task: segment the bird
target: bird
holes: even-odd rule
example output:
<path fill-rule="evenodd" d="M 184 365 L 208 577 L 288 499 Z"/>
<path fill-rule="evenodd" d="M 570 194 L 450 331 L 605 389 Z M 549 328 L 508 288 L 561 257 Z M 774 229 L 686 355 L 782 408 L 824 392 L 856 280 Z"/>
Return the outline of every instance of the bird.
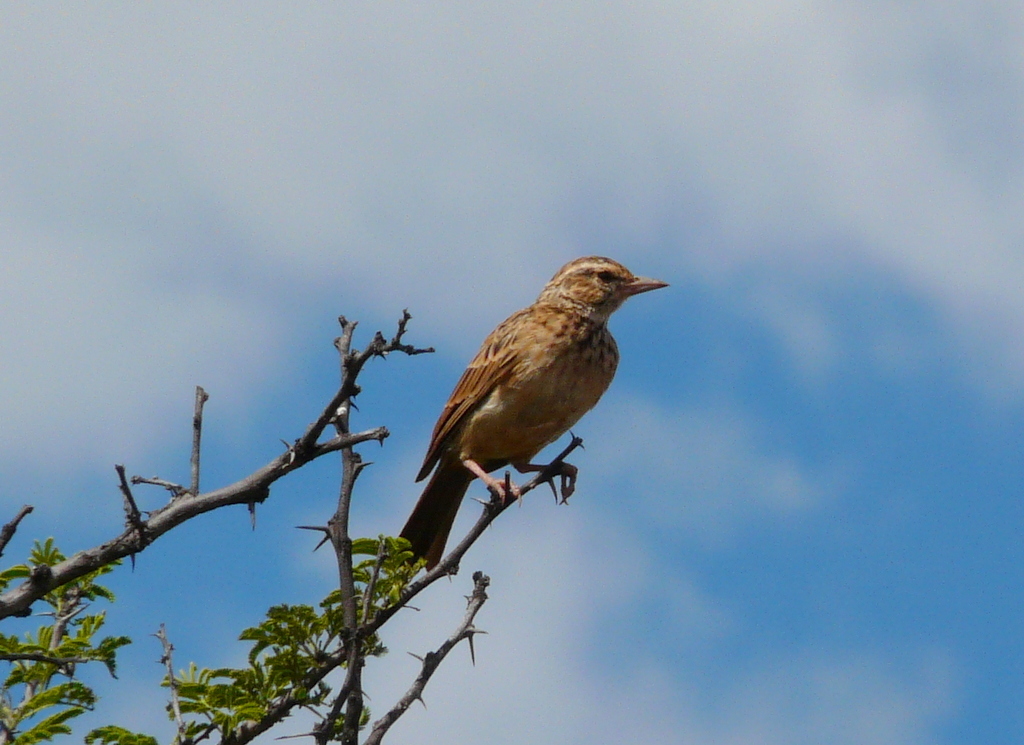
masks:
<path fill-rule="evenodd" d="M 598 256 L 585 256 L 566 263 L 544 287 L 535 303 L 511 315 L 488 335 L 456 385 L 436 422 L 417 482 L 434 472 L 399 535 L 409 541 L 415 558 L 425 558 L 428 571 L 439 563 L 460 505 L 471 482 L 477 477 L 506 500 L 519 494 L 515 486 L 506 494 L 505 483 L 490 476 L 490 472 L 510 464 L 523 474 L 545 468 L 530 462 L 542 449 L 559 438 L 596 404 L 613 380 L 619 358 L 617 345 L 607 326 L 610 316 L 631 296 L 668 286 L 666 282 L 635 275 L 618 261 Z M 576 468 L 564 464 L 573 480 Z"/>

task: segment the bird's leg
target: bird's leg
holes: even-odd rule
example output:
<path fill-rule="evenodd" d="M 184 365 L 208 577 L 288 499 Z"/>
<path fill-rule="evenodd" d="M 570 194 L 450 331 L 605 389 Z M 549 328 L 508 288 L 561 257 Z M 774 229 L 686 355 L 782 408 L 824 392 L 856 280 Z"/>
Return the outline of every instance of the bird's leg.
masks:
<path fill-rule="evenodd" d="M 556 464 L 542 464 L 523 463 L 519 464 L 513 463 L 514 467 L 521 473 L 534 472 L 541 472 L 552 467 L 556 468 L 547 481 L 555 493 L 554 478 L 559 475 L 561 482 L 561 503 L 566 503 L 569 497 L 574 493 L 576 480 L 578 475 L 578 468 L 568 462 L 562 461 Z M 556 493 L 556 500 L 559 495 Z"/>
<path fill-rule="evenodd" d="M 471 459 L 466 459 L 462 461 L 464 466 L 477 477 L 481 479 L 489 489 L 501 498 L 504 504 L 513 499 L 520 499 L 520 494 L 519 487 L 510 481 L 496 479 L 489 474 L 475 461 Z"/>

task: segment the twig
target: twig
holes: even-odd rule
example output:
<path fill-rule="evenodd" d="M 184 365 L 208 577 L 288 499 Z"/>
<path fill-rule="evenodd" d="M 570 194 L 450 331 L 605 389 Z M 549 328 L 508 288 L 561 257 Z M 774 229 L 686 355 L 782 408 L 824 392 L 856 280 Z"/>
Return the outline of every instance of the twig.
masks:
<path fill-rule="evenodd" d="M 7 545 L 13 537 L 22 519 L 35 509 L 30 505 L 24 505 L 12 520 L 5 524 L 0 530 L 0 556 L 1 558 Z"/>
<path fill-rule="evenodd" d="M 188 493 L 188 489 L 178 484 L 167 481 L 156 477 L 147 478 L 136 475 L 131 477 L 130 482 L 133 485 L 143 484 L 159 486 L 168 490 L 171 494 L 172 498 L 176 498 Z"/>
<path fill-rule="evenodd" d="M 403 317 L 399 320 L 397 332 L 388 345 L 388 351 L 400 351 L 410 356 L 427 353 L 432 353 L 435 351 L 433 347 L 421 348 L 416 348 L 412 346 L 401 343 L 401 340 L 406 331 L 407 322 L 413 318 L 407 309 L 403 309 Z"/>
<path fill-rule="evenodd" d="M 125 468 L 123 464 L 116 464 L 114 466 L 119 478 L 119 486 L 125 503 L 124 507 L 129 524 L 136 525 L 141 519 L 141 513 L 138 508 L 129 486 L 125 473 Z"/>
<path fill-rule="evenodd" d="M 146 531 L 146 525 L 126 479 L 125 468 L 122 464 L 116 464 L 115 469 L 119 478 L 119 485 L 124 501 L 124 508 L 126 515 L 126 525 L 128 529 L 135 531 L 141 550 L 147 544 Z M 131 555 L 134 567 L 134 551 Z"/>
<path fill-rule="evenodd" d="M 348 666 L 344 688 L 346 696 L 337 696 L 331 714 L 324 723 L 331 732 L 343 706 L 346 710 L 341 738 L 342 745 L 356 745 L 358 738 L 358 727 L 363 705 L 361 686 L 362 652 L 359 642 L 355 638 L 357 626 L 356 603 L 351 539 L 348 530 L 351 498 L 355 482 L 364 467 L 360 455 L 350 446 L 342 449 L 342 478 L 336 512 L 328 522 L 332 544 L 335 550 L 339 571 L 339 580 L 345 629 L 352 641 L 348 651 Z M 373 342 L 362 353 L 354 354 L 350 353 L 351 343 L 356 324 L 341 317 L 342 334 L 334 343 L 340 355 L 342 390 L 351 390 L 353 396 L 360 390 L 353 384 L 359 371 L 369 356 L 366 352 L 381 338 L 379 331 Z M 351 396 L 338 409 L 334 422 L 338 435 L 343 437 L 349 430 Z"/>
<path fill-rule="evenodd" d="M 27 661 L 47 663 L 52 664 L 60 668 L 77 663 L 84 664 L 94 661 L 94 658 L 82 657 L 60 657 L 37 653 L 0 653 L 0 661 Z"/>
<path fill-rule="evenodd" d="M 186 739 L 186 727 L 181 712 L 178 685 L 174 672 L 172 659 L 173 647 L 166 634 L 165 625 L 161 623 L 158 632 L 153 635 L 161 641 L 163 653 L 159 662 L 166 666 L 171 699 L 171 705 L 173 716 L 177 729 L 177 735 L 175 739 L 176 743 L 183 743 Z"/>
<path fill-rule="evenodd" d="M 68 626 L 78 614 L 84 611 L 89 605 L 82 602 L 82 588 L 77 586 L 72 586 L 63 592 L 57 594 L 53 612 L 45 615 L 52 615 L 54 619 L 47 648 L 50 652 L 54 652 L 59 648 L 67 633 Z M 26 680 L 22 681 L 25 685 L 23 700 L 27 702 L 34 698 L 40 686 L 46 687 L 43 680 L 30 675 Z M 61 672 L 68 677 L 74 677 L 75 663 L 71 658 L 66 658 L 60 666 Z"/>
<path fill-rule="evenodd" d="M 472 639 L 474 634 L 487 633 L 473 627 L 473 622 L 477 613 L 487 599 L 486 590 L 490 582 L 489 577 L 478 571 L 473 574 L 474 589 L 468 600 L 468 605 L 463 621 L 455 631 L 436 651 L 430 652 L 423 658 L 420 673 L 408 690 L 396 704 L 380 719 L 374 725 L 364 745 L 379 745 L 388 730 L 408 709 L 416 700 L 422 700 L 422 693 L 434 672 L 451 650 L 463 639 L 469 640 L 472 654 Z"/>
<path fill-rule="evenodd" d="M 335 551 L 338 567 L 344 626 L 348 638 L 347 671 L 345 681 L 329 712 L 313 733 L 319 745 L 333 739 L 335 727 L 344 710 L 343 728 L 340 739 L 341 745 L 355 745 L 358 740 L 359 723 L 363 713 L 363 694 L 360 678 L 366 655 L 362 643 L 365 638 L 358 626 L 357 603 L 349 522 L 352 493 L 358 476 L 368 465 L 349 443 L 340 448 L 342 456 L 342 476 L 337 507 L 327 524 L 327 533 Z M 379 330 L 364 350 L 352 351 L 352 342 L 357 323 L 340 316 L 341 335 L 334 342 L 339 354 L 341 383 L 336 395 L 322 416 L 296 444 L 296 449 L 303 448 L 310 437 L 317 438 L 328 424 L 333 424 L 337 433 L 336 439 L 348 437 L 353 399 L 361 391 L 355 381 L 367 361 L 375 356 L 384 357 L 396 350 L 411 355 L 432 352 L 433 348 L 419 349 L 403 343 L 402 338 L 411 315 L 404 309 L 395 334 L 389 342 Z M 374 577 L 365 590 L 363 619 L 365 623 L 372 591 L 383 557 L 379 555 Z"/>
<path fill-rule="evenodd" d="M 194 496 L 199 494 L 200 468 L 200 450 L 202 427 L 203 407 L 209 396 L 201 386 L 196 386 L 193 425 L 193 440 L 190 464 L 191 468 L 191 492 Z"/>
<path fill-rule="evenodd" d="M 343 710 L 347 704 L 351 707 L 350 699 L 356 685 L 361 685 L 361 675 L 353 675 L 350 667 L 343 684 L 333 702 L 331 709 L 315 727 L 312 733 L 318 745 L 325 745 L 335 739 L 335 730 L 337 722 L 342 716 Z M 343 737 L 346 737 L 347 726 L 343 732 Z"/>
<path fill-rule="evenodd" d="M 355 381 L 365 362 L 373 356 L 384 357 L 395 350 L 411 355 L 434 352 L 433 347 L 418 349 L 404 344 L 400 341 L 405 331 L 405 325 L 411 317 L 405 310 L 399 324 L 399 330 L 390 342 L 386 341 L 379 331 L 366 349 L 353 355 L 351 363 L 347 365 L 341 387 L 316 421 L 310 425 L 294 446 L 295 450 L 302 451 L 314 445 L 328 425 L 334 421 L 339 412 L 339 408 L 352 397 L 358 394 L 359 389 Z M 357 323 L 348 321 L 343 315 L 338 320 L 342 328 L 342 335 L 336 343 L 343 357 L 348 356 L 351 345 L 351 339 Z"/>

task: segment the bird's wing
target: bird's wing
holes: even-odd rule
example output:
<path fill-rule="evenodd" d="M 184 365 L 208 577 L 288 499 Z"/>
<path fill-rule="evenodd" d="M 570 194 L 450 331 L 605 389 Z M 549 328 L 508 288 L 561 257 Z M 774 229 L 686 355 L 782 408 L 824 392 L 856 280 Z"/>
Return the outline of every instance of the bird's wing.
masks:
<path fill-rule="evenodd" d="M 491 332 L 463 374 L 449 398 L 437 421 L 423 465 L 417 477 L 417 481 L 424 479 L 433 468 L 450 439 L 471 412 L 484 403 L 495 388 L 509 377 L 518 358 L 516 339 L 524 330 L 522 319 L 530 309 L 524 309 L 512 315 Z"/>

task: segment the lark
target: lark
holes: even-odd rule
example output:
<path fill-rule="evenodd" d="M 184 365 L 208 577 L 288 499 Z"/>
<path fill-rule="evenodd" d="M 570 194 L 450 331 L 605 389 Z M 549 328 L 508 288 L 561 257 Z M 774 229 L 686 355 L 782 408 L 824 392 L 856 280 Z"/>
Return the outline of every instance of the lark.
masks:
<path fill-rule="evenodd" d="M 665 282 L 634 275 L 622 264 L 604 257 L 590 256 L 573 260 L 561 268 L 547 284 L 534 304 L 513 314 L 490 333 L 457 384 L 438 418 L 417 482 L 434 472 L 400 535 L 410 541 L 416 557 L 426 557 L 428 569 L 439 563 L 460 505 L 471 481 L 476 477 L 508 499 L 516 497 L 515 487 L 509 495 L 504 484 L 489 473 L 510 464 L 523 474 L 544 468 L 531 462 L 538 452 L 559 438 L 599 401 L 614 377 L 619 358 L 618 347 L 607 326 L 609 318 L 629 297 L 667 286 Z"/>

